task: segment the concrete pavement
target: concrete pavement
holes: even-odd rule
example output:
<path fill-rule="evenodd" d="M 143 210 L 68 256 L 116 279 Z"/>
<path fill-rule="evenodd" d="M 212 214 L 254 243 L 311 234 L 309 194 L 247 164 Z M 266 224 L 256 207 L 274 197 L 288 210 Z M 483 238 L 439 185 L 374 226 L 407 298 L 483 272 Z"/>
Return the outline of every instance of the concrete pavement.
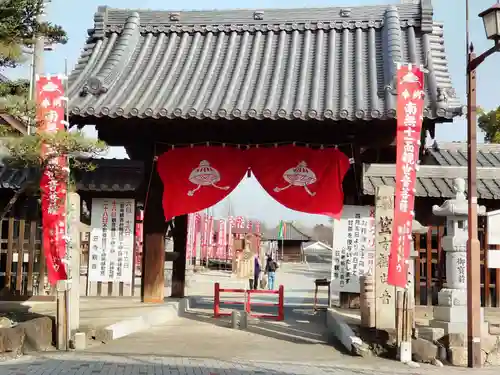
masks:
<path fill-rule="evenodd" d="M 197 295 L 194 308 L 187 314 L 141 332 L 115 340 L 105 345 L 96 345 L 83 352 L 67 353 L 43 353 L 0 364 L 0 375 L 158 375 L 162 374 L 191 375 L 249 375 L 253 374 L 312 375 L 332 374 L 345 375 L 392 374 L 407 374 L 416 375 L 443 372 L 442 368 L 424 365 L 416 370 L 398 362 L 374 358 L 352 357 L 331 344 L 323 329 L 324 314 L 312 312 L 313 282 L 324 270 L 305 265 L 285 266 L 278 276 L 278 282 L 285 285 L 286 318 L 284 322 L 262 321 L 252 322 L 248 330 L 244 331 L 230 329 L 228 319 L 212 319 L 212 308 L 213 282 L 220 281 L 222 285 L 233 285 L 239 282 L 226 276 L 211 273 L 194 275 L 191 279 L 189 295 Z M 466 369 L 447 367 L 447 375 L 459 375 L 470 371 Z M 496 375 L 499 368 L 474 370 L 475 374 Z M 322 292 L 322 303 L 326 302 L 326 293 Z"/>
<path fill-rule="evenodd" d="M 323 363 L 288 361 L 250 361 L 238 359 L 223 360 L 214 358 L 186 357 L 169 357 L 130 355 L 113 355 L 86 353 L 48 353 L 35 356 L 26 356 L 21 359 L 0 364 L 0 374 L 5 375 L 168 375 L 262 375 L 370 375 L 374 373 L 389 375 L 414 375 L 441 374 L 444 369 L 428 366 L 415 369 L 396 362 L 391 362 L 366 364 L 366 362 L 350 363 L 338 362 Z M 498 368 L 490 368 L 469 370 L 462 368 L 446 368 L 447 375 L 461 375 L 465 374 L 486 375 L 498 375 Z"/>
<path fill-rule="evenodd" d="M 88 352 L 126 355 L 139 354 L 147 355 L 216 358 L 226 360 L 237 358 L 248 360 L 267 360 L 284 361 L 292 359 L 303 361 L 329 361 L 343 358 L 345 354 L 336 350 L 328 342 L 329 338 L 325 333 L 325 317 L 323 313 L 314 313 L 312 309 L 313 298 L 312 293 L 314 284 L 309 275 L 301 275 L 292 271 L 296 268 L 287 266 L 278 274 L 278 284 L 285 284 L 285 321 L 281 322 L 251 319 L 248 330 L 244 331 L 231 329 L 229 318 L 213 319 L 213 284 L 220 281 L 221 286 L 227 288 L 244 288 L 248 281 L 231 278 L 227 273 L 213 272 L 192 275 L 190 283 L 191 309 L 181 317 L 156 326 L 144 332 L 139 332 L 109 343 L 89 348 Z M 252 301 L 261 302 L 277 302 L 277 295 L 252 296 Z M 256 312 L 277 314 L 277 307 L 255 307 L 251 310 Z M 223 300 L 243 300 L 243 295 L 240 293 L 232 296 L 224 295 Z M 326 303 L 326 292 L 322 302 Z M 238 306 L 240 310 L 244 307 Z"/>

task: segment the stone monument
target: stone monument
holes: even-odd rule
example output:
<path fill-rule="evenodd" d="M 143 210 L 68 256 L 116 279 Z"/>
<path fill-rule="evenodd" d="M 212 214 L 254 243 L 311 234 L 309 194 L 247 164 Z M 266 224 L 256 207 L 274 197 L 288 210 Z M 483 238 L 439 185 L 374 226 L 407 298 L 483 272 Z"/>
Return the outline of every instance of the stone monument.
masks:
<path fill-rule="evenodd" d="M 442 206 L 433 206 L 432 211 L 434 215 L 446 217 L 446 235 L 442 239 L 442 245 L 445 252 L 446 270 L 446 281 L 438 296 L 438 306 L 434 306 L 434 319 L 429 323 L 432 327 L 444 329 L 444 334 L 467 334 L 467 251 L 468 229 L 468 202 L 465 196 L 465 181 L 461 178 L 455 178 L 453 187 L 456 194 L 455 198 L 445 201 Z M 478 215 L 485 215 L 485 206 L 478 206 Z M 484 310 L 481 308 L 481 317 L 484 322 Z"/>

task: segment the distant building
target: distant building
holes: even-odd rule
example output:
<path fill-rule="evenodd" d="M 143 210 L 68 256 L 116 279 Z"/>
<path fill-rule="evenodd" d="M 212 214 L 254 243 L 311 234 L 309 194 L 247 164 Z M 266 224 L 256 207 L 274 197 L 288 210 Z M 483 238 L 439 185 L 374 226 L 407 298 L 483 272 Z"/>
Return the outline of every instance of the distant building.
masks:
<path fill-rule="evenodd" d="M 277 244 L 277 254 L 278 260 L 285 262 L 301 262 L 304 260 L 303 251 L 303 244 L 307 242 L 311 241 L 311 237 L 300 230 L 291 222 L 286 222 L 286 228 L 283 241 L 279 236 L 279 232 L 280 228 L 279 225 L 275 228 L 264 233 L 264 240 L 276 242 Z"/>
<path fill-rule="evenodd" d="M 313 242 L 303 243 L 303 249 L 305 253 L 309 252 L 312 253 L 330 251 L 330 252 L 334 249 L 330 246 L 320 241 L 317 241 Z"/>

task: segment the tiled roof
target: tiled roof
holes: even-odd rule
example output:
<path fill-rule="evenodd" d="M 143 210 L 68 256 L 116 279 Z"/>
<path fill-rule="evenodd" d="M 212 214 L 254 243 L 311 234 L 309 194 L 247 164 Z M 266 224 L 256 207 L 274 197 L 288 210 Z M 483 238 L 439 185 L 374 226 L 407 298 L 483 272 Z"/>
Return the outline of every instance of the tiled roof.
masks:
<path fill-rule="evenodd" d="M 284 240 L 302 241 L 306 242 L 311 240 L 311 237 L 300 230 L 290 222 L 286 222 L 286 226 Z M 280 240 L 279 235 L 279 224 L 277 227 L 266 232 L 263 236 L 266 240 L 274 240 L 272 241 Z"/>
<path fill-rule="evenodd" d="M 27 132 L 27 123 L 22 121 L 21 121 L 13 116 L 6 113 L 0 113 L 0 125 L 7 125 L 18 131 L 18 132 L 22 134 L 26 134 Z"/>
<path fill-rule="evenodd" d="M 144 165 L 142 161 L 136 161 L 125 159 L 94 159 L 90 162 L 97 167 L 93 171 L 77 170 L 75 172 L 76 187 L 78 191 L 103 192 L 132 192 L 137 190 L 144 180 Z"/>
<path fill-rule="evenodd" d="M 0 189 L 6 189 L 17 190 L 21 188 L 24 188 L 26 183 L 30 183 L 33 181 L 37 181 L 39 177 L 39 170 L 36 168 L 13 168 L 3 165 L 0 168 Z"/>
<path fill-rule="evenodd" d="M 463 142 L 436 142 L 431 146 L 426 149 L 426 150 L 431 159 L 426 162 L 426 164 L 433 163 L 444 166 L 467 166 L 467 143 Z M 477 144 L 477 165 L 480 167 L 500 167 L 500 144 Z"/>
<path fill-rule="evenodd" d="M 129 192 L 136 191 L 139 187 L 143 180 L 144 170 L 143 163 L 124 159 L 94 159 L 90 162 L 97 167 L 94 171 L 75 170 L 75 175 L 77 191 L 96 192 Z M 0 189 L 11 189 L 16 190 L 23 186 L 27 181 L 37 182 L 39 178 L 39 170 L 35 168 L 15 168 L 4 166 L 0 166 Z"/>
<path fill-rule="evenodd" d="M 364 120 L 394 118 L 396 97 L 394 88 L 396 63 L 426 64 L 428 71 L 425 85 L 427 90 L 425 114 L 426 118 L 450 119 L 464 111 L 452 87 L 444 46 L 443 25 L 433 21 L 430 0 L 422 0 L 420 5 L 405 0 L 403 4 L 374 6 L 290 9 L 189 11 L 182 12 L 99 8 L 95 16 L 95 23 L 83 52 L 69 80 L 70 113 L 74 121 L 91 121 L 95 117 L 233 119 L 301 119 Z"/>
<path fill-rule="evenodd" d="M 454 166 L 440 166 L 422 165 L 417 173 L 416 196 L 421 197 L 450 198 L 455 197 L 453 186 L 453 180 L 458 177 L 464 178 L 467 182 L 467 168 Z M 396 169 L 394 164 L 364 164 L 363 169 L 363 193 L 367 195 L 375 195 L 376 187 L 383 185 L 395 186 L 395 177 Z M 477 186 L 478 198 L 483 199 L 500 199 L 500 168 L 484 167 L 477 167 Z"/>

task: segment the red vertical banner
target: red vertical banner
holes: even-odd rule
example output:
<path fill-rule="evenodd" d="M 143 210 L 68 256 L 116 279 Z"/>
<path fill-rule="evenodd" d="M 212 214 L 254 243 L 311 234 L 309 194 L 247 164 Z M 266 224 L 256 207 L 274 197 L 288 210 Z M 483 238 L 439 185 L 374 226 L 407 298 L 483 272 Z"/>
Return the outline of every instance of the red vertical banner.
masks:
<path fill-rule="evenodd" d="M 190 261 L 193 257 L 194 249 L 193 244 L 194 246 L 194 236 L 195 218 L 195 214 L 188 214 L 188 230 L 186 242 L 186 259 Z"/>
<path fill-rule="evenodd" d="M 254 233 L 252 232 L 253 230 L 253 224 L 252 220 L 248 220 L 247 225 L 247 232 L 250 233 Z"/>
<path fill-rule="evenodd" d="M 134 272 L 135 276 L 140 276 L 142 273 L 142 259 L 143 237 L 143 225 L 144 213 L 143 209 L 138 207 L 137 209 L 135 231 L 135 243 L 134 247 L 135 265 L 135 270 Z"/>
<path fill-rule="evenodd" d="M 244 238 L 244 235 L 242 233 L 241 235 L 241 230 L 246 228 L 245 225 L 245 221 L 244 217 L 240 216 L 239 215 L 236 219 L 236 228 L 238 228 L 240 233 L 240 234 L 237 234 L 237 238 L 242 239 Z"/>
<path fill-rule="evenodd" d="M 208 254 L 208 242 L 209 238 L 208 231 L 208 215 L 204 213 L 201 217 L 201 240 L 200 238 L 201 244 L 201 258 L 202 260 L 207 258 Z"/>
<path fill-rule="evenodd" d="M 411 65 L 405 65 L 398 68 L 397 77 L 397 150 L 395 200 L 394 220 L 388 272 L 388 283 L 400 287 L 407 287 L 408 261 L 410 251 L 412 228 L 412 223 L 414 215 L 414 206 L 416 175 L 418 165 L 423 116 L 424 98 L 424 73 L 419 67 Z"/>
<path fill-rule="evenodd" d="M 219 260 L 224 260 L 226 257 L 226 245 L 227 241 L 226 236 L 226 229 L 227 225 L 225 219 L 219 219 L 218 225 L 217 246 L 217 254 L 216 258 Z"/>
<path fill-rule="evenodd" d="M 234 248 L 234 242 L 233 229 L 235 228 L 236 224 L 235 218 L 231 215 L 228 219 L 227 228 L 227 236 L 228 240 L 227 249 L 227 258 L 232 260 Z"/>
<path fill-rule="evenodd" d="M 194 215 L 194 219 L 193 248 L 193 257 L 196 258 L 198 257 L 198 241 L 202 242 L 201 241 L 201 235 L 199 240 L 198 235 L 200 233 L 201 229 L 201 216 L 199 213 L 195 213 Z"/>
<path fill-rule="evenodd" d="M 214 253 L 215 244 L 214 239 L 214 220 L 213 216 L 209 216 L 208 219 L 208 251 L 207 256 L 209 259 L 213 258 L 215 254 Z"/>
<path fill-rule="evenodd" d="M 257 248 L 259 251 L 260 252 L 261 234 L 261 226 L 259 221 L 255 222 L 255 233 L 256 233 L 258 237 L 257 238 Z"/>
<path fill-rule="evenodd" d="M 63 260 L 66 255 L 66 217 L 68 166 L 66 156 L 51 156 L 52 150 L 46 145 L 42 145 L 41 158 L 47 162 L 40 181 L 41 194 L 42 224 L 43 231 L 42 242 L 43 253 L 46 259 L 48 282 L 54 286 L 58 281 L 67 279 L 67 272 Z M 64 87 L 63 76 L 36 76 L 37 119 L 38 133 L 54 133 L 65 130 Z"/>

